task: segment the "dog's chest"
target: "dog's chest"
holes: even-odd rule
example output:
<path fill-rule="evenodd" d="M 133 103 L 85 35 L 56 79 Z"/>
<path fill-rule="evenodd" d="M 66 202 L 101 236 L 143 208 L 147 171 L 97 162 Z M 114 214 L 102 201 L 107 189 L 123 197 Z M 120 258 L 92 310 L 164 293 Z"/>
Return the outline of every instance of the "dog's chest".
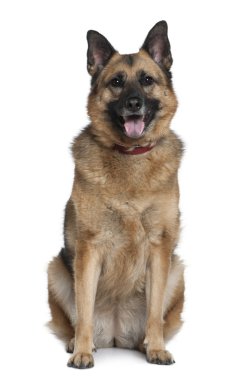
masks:
<path fill-rule="evenodd" d="M 103 269 L 99 285 L 99 292 L 103 300 L 104 293 L 113 298 L 126 296 L 132 292 L 143 292 L 145 283 L 146 266 L 150 250 L 150 242 L 157 234 L 160 227 L 156 222 L 154 213 L 151 206 L 143 210 L 142 205 L 127 201 L 123 202 L 113 200 L 108 203 L 104 214 L 102 223 L 103 243 L 102 247 Z"/>

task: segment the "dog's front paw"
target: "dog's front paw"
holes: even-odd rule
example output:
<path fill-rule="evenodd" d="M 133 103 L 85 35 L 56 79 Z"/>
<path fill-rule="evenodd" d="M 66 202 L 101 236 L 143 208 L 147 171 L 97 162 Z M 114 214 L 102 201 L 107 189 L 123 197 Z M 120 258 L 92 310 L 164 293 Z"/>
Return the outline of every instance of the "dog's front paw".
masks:
<path fill-rule="evenodd" d="M 165 350 L 149 350 L 146 355 L 147 359 L 148 362 L 153 364 L 166 365 L 170 365 L 174 363 L 176 363 L 175 362 L 170 352 L 169 352 Z"/>
<path fill-rule="evenodd" d="M 83 369 L 92 368 L 94 365 L 94 360 L 92 355 L 90 354 L 88 354 L 79 352 L 73 355 L 72 355 L 68 362 L 68 367 L 78 368 L 79 369 Z"/>

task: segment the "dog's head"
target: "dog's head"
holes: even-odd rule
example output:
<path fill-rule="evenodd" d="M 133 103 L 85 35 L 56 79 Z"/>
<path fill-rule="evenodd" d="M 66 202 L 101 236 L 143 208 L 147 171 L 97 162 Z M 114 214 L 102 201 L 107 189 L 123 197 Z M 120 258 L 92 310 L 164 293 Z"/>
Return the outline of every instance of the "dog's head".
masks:
<path fill-rule="evenodd" d="M 138 53 L 122 55 L 115 50 L 105 37 L 95 31 L 89 31 L 87 35 L 88 45 L 87 57 L 88 61 L 88 71 L 92 77 L 91 88 L 88 105 L 88 112 L 92 123 L 91 128 L 96 137 L 104 144 L 108 146 L 119 144 L 128 147 L 136 145 L 145 145 L 154 143 L 168 133 L 169 124 L 176 110 L 177 102 L 172 86 L 170 68 L 172 64 L 172 59 L 167 31 L 167 25 L 166 21 L 160 21 L 150 30 L 142 47 Z"/>

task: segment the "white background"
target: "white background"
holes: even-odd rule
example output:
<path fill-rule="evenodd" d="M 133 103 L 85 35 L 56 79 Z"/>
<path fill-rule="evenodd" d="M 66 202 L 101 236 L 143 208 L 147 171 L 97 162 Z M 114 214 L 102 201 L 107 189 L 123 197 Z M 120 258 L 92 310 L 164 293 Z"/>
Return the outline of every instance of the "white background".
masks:
<path fill-rule="evenodd" d="M 250 119 L 249 115 L 250 67 L 249 47 L 250 31 L 247 1 L 218 1 L 172 0 L 133 1 L 127 0 L 83 1 L 17 1 L 5 0 L 0 4 L 0 88 L 1 242 L 0 273 L 1 287 L 1 378 L 63 379 L 132 378 L 139 376 L 161 379 L 212 379 L 227 378 L 249 379 L 249 283 L 250 247 L 249 240 L 250 190 L 249 171 Z M 69 147 L 73 138 L 87 122 L 85 105 L 89 86 L 89 79 L 86 69 L 86 33 L 88 29 L 95 29 L 104 34 L 121 53 L 130 53 L 138 50 L 151 27 L 161 19 L 167 19 L 174 62 L 172 69 L 175 87 L 180 106 L 171 126 L 185 141 L 186 151 L 180 173 L 182 222 L 183 230 L 178 252 L 186 262 L 186 290 L 185 325 L 182 331 L 169 345 L 177 363 L 171 367 L 148 365 L 141 354 L 131 351 L 112 349 L 100 350 L 95 356 L 95 367 L 87 372 L 66 368 L 68 357 L 59 341 L 43 326 L 48 319 L 46 271 L 47 264 L 62 246 L 63 209 L 71 191 L 73 168 Z"/>

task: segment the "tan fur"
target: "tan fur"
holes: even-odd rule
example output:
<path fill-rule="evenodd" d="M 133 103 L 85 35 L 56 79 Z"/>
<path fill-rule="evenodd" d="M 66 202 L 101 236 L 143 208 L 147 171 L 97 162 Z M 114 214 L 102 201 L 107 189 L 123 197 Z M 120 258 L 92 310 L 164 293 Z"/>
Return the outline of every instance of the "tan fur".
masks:
<path fill-rule="evenodd" d="M 165 344 L 181 327 L 181 315 L 184 297 L 183 264 L 173 253 L 179 237 L 179 194 L 177 174 L 182 152 L 182 145 L 178 137 L 168 128 L 177 106 L 177 100 L 169 80 L 160 68 L 143 49 L 139 53 L 133 55 L 134 63 L 131 67 L 125 63 L 122 55 L 115 53 L 100 74 L 89 97 L 88 108 L 91 124 L 75 139 L 72 150 L 75 162 L 75 177 L 71 196 L 66 208 L 65 237 L 73 260 L 74 276 L 69 273 L 60 257 L 56 257 L 49 266 L 48 272 L 52 326 L 58 335 L 68 339 L 68 351 L 75 351 L 69 362 L 78 368 L 93 366 L 92 348 L 115 346 L 145 350 L 149 361 L 167 363 L 172 361 L 171 354 L 165 350 Z M 133 81 L 138 71 L 145 68 L 158 79 L 158 84 L 147 90 L 150 96 L 159 99 L 161 107 L 148 132 L 136 141 L 140 146 L 154 142 L 155 146 L 150 152 L 135 156 L 124 155 L 113 149 L 114 143 L 129 147 L 132 143 L 129 138 L 118 133 L 112 126 L 105 116 L 106 104 L 119 96 L 119 89 L 111 89 L 105 85 L 110 79 L 115 71 L 125 71 L 128 78 Z M 75 339 L 71 336 L 74 329 Z"/>

